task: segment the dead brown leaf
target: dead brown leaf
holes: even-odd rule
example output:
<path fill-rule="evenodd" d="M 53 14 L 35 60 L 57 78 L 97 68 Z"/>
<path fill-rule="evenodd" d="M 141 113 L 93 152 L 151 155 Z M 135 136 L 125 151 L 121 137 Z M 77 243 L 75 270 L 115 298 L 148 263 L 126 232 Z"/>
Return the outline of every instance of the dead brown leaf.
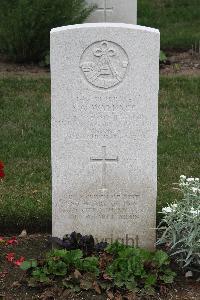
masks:
<path fill-rule="evenodd" d="M 100 255 L 100 259 L 99 264 L 101 270 L 105 270 L 109 262 L 111 262 L 113 258 L 113 256 L 107 253 L 103 253 Z"/>
<path fill-rule="evenodd" d="M 102 276 L 104 280 L 112 280 L 112 276 L 111 278 L 108 274 L 104 273 Z"/>
<path fill-rule="evenodd" d="M 61 295 L 63 291 L 63 289 L 62 288 L 54 287 L 56 288 L 47 289 L 42 293 L 39 299 L 44 300 L 50 300 L 59 299 L 59 298 Z"/>
<path fill-rule="evenodd" d="M 82 274 L 77 270 L 76 271 L 75 269 L 74 274 L 75 279 L 79 279 L 82 278 Z"/>
<path fill-rule="evenodd" d="M 114 300 L 123 300 L 122 296 L 120 292 L 116 292 L 114 295 Z"/>
<path fill-rule="evenodd" d="M 81 289 L 88 290 L 93 289 L 93 282 L 94 282 L 96 278 L 95 274 L 91 273 L 86 273 L 85 275 L 84 273 L 84 277 L 83 275 L 80 281 L 80 285 Z"/>
<path fill-rule="evenodd" d="M 136 300 L 137 298 L 136 299 L 136 295 L 133 291 L 132 293 L 129 293 L 123 296 L 124 299 L 127 300 Z"/>
<path fill-rule="evenodd" d="M 93 286 L 96 293 L 100 295 L 101 293 L 101 289 L 99 285 L 95 280 L 93 283 Z"/>
<path fill-rule="evenodd" d="M 55 299 L 55 295 L 56 297 L 55 293 L 50 290 L 46 290 L 48 291 L 43 292 L 40 297 L 39 299 L 44 300 L 51 300 Z"/>
<path fill-rule="evenodd" d="M 111 291 L 107 291 L 106 293 L 108 297 L 108 299 L 113 300 L 114 299 L 114 295 Z"/>
<path fill-rule="evenodd" d="M 65 291 L 63 292 L 61 297 L 60 298 L 61 300 L 65 300 L 70 299 L 69 296 L 70 298 L 72 294 L 70 290 L 66 289 L 67 290 L 63 290 Z"/>

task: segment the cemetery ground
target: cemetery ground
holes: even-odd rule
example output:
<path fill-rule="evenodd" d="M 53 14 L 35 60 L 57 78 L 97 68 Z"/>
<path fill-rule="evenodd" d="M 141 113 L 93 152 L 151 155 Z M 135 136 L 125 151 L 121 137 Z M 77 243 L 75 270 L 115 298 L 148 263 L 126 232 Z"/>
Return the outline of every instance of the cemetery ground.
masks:
<path fill-rule="evenodd" d="M 44 289 L 32 289 L 23 284 L 23 272 L 19 267 L 4 259 L 7 253 L 14 253 L 17 258 L 25 257 L 25 259 L 42 257 L 50 248 L 46 232 L 51 233 L 51 178 L 50 155 L 50 82 L 48 70 L 35 66 L 23 66 L 1 62 L 0 69 L 0 158 L 5 164 L 5 178 L 0 184 L 0 235 L 17 235 L 25 228 L 29 235 L 18 239 L 18 244 L 11 244 L 6 248 L 0 242 L 0 299 L 4 300 L 19 299 L 50 299 L 89 300 L 93 299 L 102 300 L 107 300 L 106 294 L 98 295 L 94 293 L 64 294 L 56 287 Z M 148 0 L 140 0 L 139 5 L 139 24 L 159 28 L 161 32 L 161 48 L 165 50 L 169 61 L 161 69 L 159 108 L 158 175 L 158 200 L 157 211 L 180 197 L 175 184 L 181 174 L 199 177 L 200 151 L 199 133 L 200 129 L 200 108 L 199 104 L 200 86 L 200 68 L 198 46 L 196 52 L 192 53 L 192 45 L 199 43 L 200 33 L 198 29 L 200 25 L 199 15 L 200 11 L 199 0 L 178 0 L 174 1 Z M 155 299 L 199 300 L 200 290 L 199 283 L 192 279 L 186 279 L 179 271 L 176 280 L 163 295 L 157 295 Z M 120 296 L 116 296 L 115 300 L 121 300 Z M 134 298 L 128 298 L 125 300 L 134 300 Z M 45 232 L 40 235 L 36 232 Z M 158 213 L 158 219 L 162 216 Z"/>
<path fill-rule="evenodd" d="M 64 289 L 55 282 L 54 286 L 40 285 L 34 288 L 27 285 L 27 278 L 25 273 L 12 261 L 5 260 L 5 253 L 13 253 L 15 258 L 25 258 L 26 260 L 34 258 L 43 259 L 45 252 L 51 249 L 51 245 L 49 242 L 49 235 L 45 234 L 36 234 L 27 236 L 21 238 L 17 238 L 17 244 L 11 240 L 10 245 L 6 246 L 6 251 L 4 243 L 0 243 L 0 257 L 1 269 L 4 270 L 0 272 L 0 299 L 5 300 L 37 299 L 48 300 L 56 299 L 61 300 L 90 300 L 94 299 L 99 300 L 151 300 L 199 300 L 199 293 L 200 291 L 199 282 L 189 278 L 186 279 L 177 269 L 175 265 L 171 267 L 176 271 L 178 275 L 174 283 L 167 288 L 163 288 L 161 294 L 155 294 L 153 297 L 149 296 L 135 297 L 134 293 L 129 293 L 124 297 L 122 298 L 121 293 L 116 292 L 112 298 L 112 293 L 104 293 L 106 292 L 99 293 L 98 289 L 91 291 L 82 291 L 77 293 Z"/>
<path fill-rule="evenodd" d="M 4 155 L 0 158 L 5 162 L 5 168 L 6 178 L 1 182 L 0 205 L 0 231 L 9 234 L 19 234 L 25 227 L 29 234 L 37 232 L 51 232 L 51 224 L 50 141 L 50 80 L 47 74 L 28 75 L 20 76 L 11 73 L 1 76 L 0 84 L 1 98 L 0 108 L 3 113 L 0 117 L 1 122 L 0 151 Z M 180 174 L 198 176 L 200 159 L 199 146 L 199 133 L 200 125 L 199 121 L 200 109 L 199 104 L 200 80 L 199 76 L 179 76 L 161 76 L 160 85 L 159 110 L 158 174 L 158 211 L 167 204 L 180 197 L 173 184 L 177 182 Z M 23 273 L 18 267 L 11 264 L 4 259 L 7 252 L 14 252 L 17 257 L 34 258 L 39 257 L 47 251 L 49 246 L 46 234 L 38 235 L 37 234 L 18 239 L 19 243 L 6 250 L 1 246 L 1 268 L 9 273 L 1 273 L 0 284 L 0 296 L 4 299 L 36 299 L 44 297 L 40 299 L 51 299 L 50 296 L 56 299 L 108 299 L 105 294 L 94 296 L 94 293 L 87 293 L 64 295 L 56 288 L 46 288 L 48 290 L 32 289 L 18 282 L 23 278 Z M 164 296 L 157 296 L 157 299 L 199 299 L 200 288 L 198 282 L 179 275 L 169 291 Z"/>

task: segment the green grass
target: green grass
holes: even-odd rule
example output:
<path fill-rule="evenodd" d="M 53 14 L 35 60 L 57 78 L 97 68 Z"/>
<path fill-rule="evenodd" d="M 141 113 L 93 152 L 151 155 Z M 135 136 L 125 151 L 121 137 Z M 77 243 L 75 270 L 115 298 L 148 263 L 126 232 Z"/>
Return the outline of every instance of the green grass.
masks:
<path fill-rule="evenodd" d="M 31 230 L 50 230 L 51 222 L 51 187 L 50 154 L 50 82 L 49 78 L 43 79 L 12 78 L 8 77 L 0 80 L 0 160 L 4 160 L 6 167 L 6 180 L 0 184 L 0 232 L 27 228 Z M 158 150 L 159 154 L 158 161 L 158 210 L 163 205 L 174 200 L 177 195 L 172 189 L 173 183 L 177 182 L 181 174 L 199 176 L 200 154 L 200 108 L 199 104 L 200 86 L 200 78 L 173 77 L 169 78 L 161 78 L 159 106 L 159 143 Z"/>
<path fill-rule="evenodd" d="M 51 220 L 50 169 L 50 81 L 47 79 L 33 80 L 35 79 L 8 79 L 0 80 L 0 160 L 4 161 L 6 166 L 5 170 L 6 174 L 6 180 L 0 186 L 0 232 L 18 227 L 20 228 L 41 229 L 45 230 L 49 229 Z"/>
<path fill-rule="evenodd" d="M 200 77 L 193 77 L 189 78 L 183 77 L 172 77 L 170 78 L 161 78 L 159 104 L 159 128 L 158 151 L 158 210 L 167 203 L 172 201 L 177 197 L 177 193 L 175 193 L 173 183 L 177 182 L 180 175 L 200 177 L 200 107 L 199 103 L 200 87 Z"/>
<path fill-rule="evenodd" d="M 194 42 L 199 43 L 200 39 L 200 0 L 138 0 L 138 24 L 153 27 L 160 29 L 161 35 L 161 48 L 163 49 L 167 48 L 168 49 L 191 49 Z"/>

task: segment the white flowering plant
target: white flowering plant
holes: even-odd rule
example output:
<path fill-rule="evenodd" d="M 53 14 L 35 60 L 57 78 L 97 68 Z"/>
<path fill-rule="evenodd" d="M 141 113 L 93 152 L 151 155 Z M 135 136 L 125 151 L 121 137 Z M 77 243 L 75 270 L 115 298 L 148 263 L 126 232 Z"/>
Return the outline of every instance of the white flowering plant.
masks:
<path fill-rule="evenodd" d="M 191 270 L 195 271 L 200 272 L 200 182 L 199 178 L 188 178 L 181 174 L 179 184 L 179 189 L 183 194 L 182 200 L 175 203 L 171 204 L 166 207 L 162 208 L 163 218 L 157 229 L 162 231 L 162 236 L 158 239 L 157 244 L 165 244 L 169 250 L 171 256 L 173 256 L 178 264 L 186 271 Z"/>

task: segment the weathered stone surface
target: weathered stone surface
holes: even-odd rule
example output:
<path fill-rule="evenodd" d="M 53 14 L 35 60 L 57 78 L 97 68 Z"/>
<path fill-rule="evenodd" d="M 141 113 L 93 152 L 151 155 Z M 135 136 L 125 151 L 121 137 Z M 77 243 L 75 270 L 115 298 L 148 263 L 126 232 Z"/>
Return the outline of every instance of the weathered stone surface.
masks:
<path fill-rule="evenodd" d="M 97 240 L 105 240 L 109 241 L 118 239 L 125 243 L 137 245 L 153 249 L 155 238 L 157 182 L 157 153 L 158 111 L 157 106 L 159 83 L 159 30 L 133 25 L 103 23 L 105 24 L 89 24 L 70 26 L 53 29 L 51 33 L 51 65 L 52 87 L 52 174 L 53 196 L 53 235 L 61 237 L 65 234 L 75 231 L 85 234 L 93 234 Z"/>
<path fill-rule="evenodd" d="M 87 4 L 96 5 L 97 7 L 94 11 L 89 17 L 86 22 L 90 23 L 107 22 L 112 22 L 133 24 L 137 24 L 137 0 L 85 0 L 89 3 Z"/>

